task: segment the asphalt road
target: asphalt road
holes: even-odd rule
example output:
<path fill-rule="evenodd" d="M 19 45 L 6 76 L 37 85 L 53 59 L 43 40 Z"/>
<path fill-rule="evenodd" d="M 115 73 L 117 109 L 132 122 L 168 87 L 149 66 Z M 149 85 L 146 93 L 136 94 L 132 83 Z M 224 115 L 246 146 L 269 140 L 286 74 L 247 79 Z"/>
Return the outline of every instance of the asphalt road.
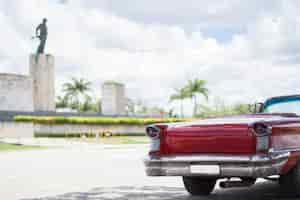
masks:
<path fill-rule="evenodd" d="M 8 200 L 19 199 L 31 199 L 54 200 L 58 199 L 71 200 L 94 200 L 99 199 L 108 200 L 112 199 L 119 200 L 203 200 L 251 200 L 255 199 L 262 200 L 291 200 L 297 198 L 290 198 L 281 194 L 278 184 L 274 182 L 259 181 L 259 183 L 250 188 L 228 189 L 224 190 L 217 187 L 213 194 L 208 197 L 191 197 L 184 189 L 180 177 L 165 177 L 159 178 L 145 177 L 142 159 L 148 148 L 144 145 L 105 147 L 102 146 L 80 145 L 45 150 L 35 151 L 13 152 L 0 153 L 0 199 Z"/>

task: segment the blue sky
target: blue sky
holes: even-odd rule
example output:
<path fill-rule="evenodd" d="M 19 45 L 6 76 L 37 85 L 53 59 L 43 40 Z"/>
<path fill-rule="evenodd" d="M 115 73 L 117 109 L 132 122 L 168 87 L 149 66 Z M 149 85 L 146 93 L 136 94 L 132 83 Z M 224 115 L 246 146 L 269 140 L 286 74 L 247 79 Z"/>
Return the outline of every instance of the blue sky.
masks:
<path fill-rule="evenodd" d="M 178 107 L 177 103 L 169 104 L 168 98 L 173 92 L 174 88 L 182 86 L 189 79 L 198 78 L 207 80 L 212 103 L 218 96 L 228 103 L 245 102 L 249 103 L 272 96 L 295 93 L 299 93 L 300 82 L 296 75 L 300 73 L 299 63 L 300 53 L 300 18 L 298 14 L 300 7 L 299 1 L 293 0 L 289 1 L 271 0 L 262 1 L 258 0 L 232 0 L 228 1 L 216 0 L 207 1 L 201 0 L 166 0 L 162 1 L 156 0 L 55 0 L 0 0 L 0 24 L 2 28 L 0 35 L 2 47 L 0 51 L 0 72 L 28 73 L 28 58 L 30 53 L 35 51 L 38 42 L 30 40 L 36 26 L 44 17 L 48 17 L 49 35 L 46 51 L 54 55 L 56 59 L 56 90 L 58 95 L 62 83 L 73 77 L 82 77 L 93 82 L 95 96 L 101 96 L 101 83 L 107 80 L 115 80 L 125 83 L 127 88 L 127 96 L 133 99 L 139 99 L 152 106 Z M 188 100 L 185 104 L 187 110 L 192 110 Z"/>

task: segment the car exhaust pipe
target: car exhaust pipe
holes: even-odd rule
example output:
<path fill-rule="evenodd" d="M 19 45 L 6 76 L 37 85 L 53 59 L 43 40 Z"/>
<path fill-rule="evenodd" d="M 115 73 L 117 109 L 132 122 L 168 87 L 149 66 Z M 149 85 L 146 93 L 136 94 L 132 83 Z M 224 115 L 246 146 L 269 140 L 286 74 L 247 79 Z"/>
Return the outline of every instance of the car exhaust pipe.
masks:
<path fill-rule="evenodd" d="M 221 183 L 219 184 L 221 188 L 226 188 L 241 187 L 247 187 L 251 186 L 256 182 L 252 180 L 244 180 L 236 181 L 238 180 L 232 181 L 228 180 L 226 181 L 219 182 Z"/>

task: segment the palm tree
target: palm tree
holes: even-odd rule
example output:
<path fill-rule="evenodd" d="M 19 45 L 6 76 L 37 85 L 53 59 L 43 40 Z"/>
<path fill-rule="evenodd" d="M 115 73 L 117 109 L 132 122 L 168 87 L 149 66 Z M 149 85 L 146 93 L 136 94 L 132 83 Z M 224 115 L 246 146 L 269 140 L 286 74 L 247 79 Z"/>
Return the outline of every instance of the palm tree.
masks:
<path fill-rule="evenodd" d="M 57 96 L 56 104 L 56 108 L 67 108 L 68 106 L 68 98 L 65 96 Z"/>
<path fill-rule="evenodd" d="M 200 94 L 206 98 L 207 101 L 208 99 L 208 92 L 209 92 L 207 88 L 206 87 L 206 82 L 205 80 L 195 79 L 193 80 L 189 80 L 187 86 L 186 85 L 185 89 L 187 92 L 188 97 L 194 100 L 194 106 L 193 115 L 196 116 L 197 112 L 197 98 L 198 94 Z"/>
<path fill-rule="evenodd" d="M 175 101 L 180 100 L 180 109 L 181 117 L 184 117 L 183 110 L 183 101 L 184 99 L 189 97 L 189 94 L 187 90 L 185 89 L 187 88 L 183 88 L 179 89 L 175 89 L 176 93 L 170 96 L 170 101 Z"/>
<path fill-rule="evenodd" d="M 65 83 L 63 86 L 63 90 L 65 93 L 68 100 L 70 100 L 72 107 L 77 109 L 79 112 L 80 108 L 80 102 L 82 99 L 83 98 L 87 98 L 88 95 L 86 93 L 91 90 L 90 85 L 91 87 L 91 82 L 85 80 L 81 78 L 79 79 L 73 78 L 72 77 L 71 82 Z"/>

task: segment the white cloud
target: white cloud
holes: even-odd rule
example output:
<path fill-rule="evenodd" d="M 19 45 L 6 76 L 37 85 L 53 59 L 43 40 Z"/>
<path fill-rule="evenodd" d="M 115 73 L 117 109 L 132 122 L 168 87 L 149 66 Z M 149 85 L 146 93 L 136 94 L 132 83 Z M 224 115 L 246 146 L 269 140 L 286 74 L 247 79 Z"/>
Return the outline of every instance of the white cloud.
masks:
<path fill-rule="evenodd" d="M 299 63 L 300 57 L 299 38 L 300 34 L 297 2 L 290 1 L 286 3 L 277 0 L 273 5 L 250 0 L 246 5 L 240 1 L 230 1 L 206 3 L 193 0 L 191 4 L 184 4 L 180 1 L 172 1 L 172 6 L 167 6 L 154 1 L 137 1 L 126 6 L 125 1 L 117 5 L 114 1 L 67 1 L 63 5 L 62 1 L 16 0 L 6 1 L 0 0 L 0 24 L 2 28 L 0 35 L 0 41 L 3 48 L 0 49 L 0 72 L 8 72 L 27 73 L 28 53 L 35 51 L 37 43 L 30 40 L 30 36 L 34 33 L 34 29 L 44 16 L 49 19 L 49 35 L 47 51 L 56 56 L 57 89 L 59 90 L 60 84 L 73 76 L 78 77 L 83 77 L 94 82 L 95 88 L 100 91 L 100 83 L 108 79 L 117 80 L 126 83 L 130 97 L 143 99 L 147 104 L 164 106 L 168 104 L 168 98 L 174 87 L 180 87 L 189 79 L 197 77 L 208 81 L 208 85 L 212 96 L 220 96 L 228 102 L 235 102 L 242 101 L 249 102 L 269 96 L 300 92 L 299 87 L 300 82 L 295 75 L 300 73 Z M 245 27 L 243 32 L 238 31 L 232 35 L 232 39 L 226 42 L 220 41 L 218 37 L 208 36 L 199 30 L 187 28 L 190 26 L 199 27 L 199 22 L 208 29 L 214 29 L 220 24 L 232 27 L 233 31 Z M 254 9 L 258 9 L 255 15 L 251 14 Z M 101 92 L 95 91 L 96 95 Z"/>

